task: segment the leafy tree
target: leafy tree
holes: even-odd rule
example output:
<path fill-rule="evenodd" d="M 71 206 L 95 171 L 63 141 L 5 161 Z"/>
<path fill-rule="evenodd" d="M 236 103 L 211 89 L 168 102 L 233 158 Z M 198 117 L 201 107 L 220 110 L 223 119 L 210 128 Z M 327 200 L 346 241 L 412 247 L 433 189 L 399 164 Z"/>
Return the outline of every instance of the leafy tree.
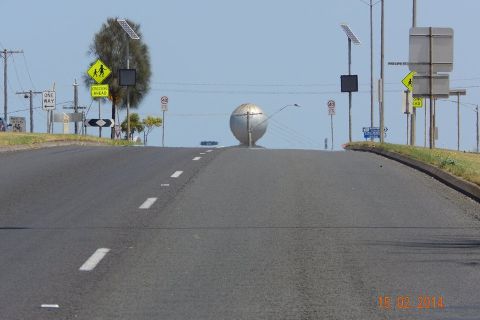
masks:
<path fill-rule="evenodd" d="M 137 113 L 131 113 L 129 117 L 130 119 L 130 139 L 132 138 L 135 132 L 135 131 L 139 133 L 143 131 L 144 129 L 144 125 L 139 116 Z M 121 124 L 121 128 L 122 132 L 127 133 L 127 118 L 125 118 L 125 119 Z"/>
<path fill-rule="evenodd" d="M 156 127 L 160 127 L 162 124 L 163 120 L 159 117 L 147 116 L 142 122 L 145 128 L 144 133 L 144 142 L 146 146 L 148 140 L 148 136 Z"/>
<path fill-rule="evenodd" d="M 112 74 L 102 83 L 110 85 L 110 98 L 112 105 L 112 118 L 115 119 L 115 113 L 117 105 L 125 109 L 127 91 L 126 87 L 119 86 L 118 71 L 120 69 L 126 68 L 127 54 L 127 40 L 129 45 L 130 69 L 136 69 L 137 81 L 135 87 L 131 87 L 129 92 L 130 104 L 132 108 L 137 108 L 142 100 L 148 92 L 150 88 L 151 68 L 149 51 L 148 47 L 142 40 L 142 36 L 140 30 L 140 25 L 128 20 L 127 21 L 132 28 L 139 36 L 141 40 L 132 40 L 121 27 L 118 23 L 116 18 L 108 18 L 106 22 L 101 27 L 99 32 L 94 35 L 93 41 L 88 50 L 88 54 L 94 57 L 91 65 L 98 59 L 104 62 L 112 71 Z M 84 83 L 88 87 L 92 84 L 92 80 L 89 76 L 85 74 L 84 79 Z M 112 127 L 112 139 L 114 135 L 114 131 Z"/>

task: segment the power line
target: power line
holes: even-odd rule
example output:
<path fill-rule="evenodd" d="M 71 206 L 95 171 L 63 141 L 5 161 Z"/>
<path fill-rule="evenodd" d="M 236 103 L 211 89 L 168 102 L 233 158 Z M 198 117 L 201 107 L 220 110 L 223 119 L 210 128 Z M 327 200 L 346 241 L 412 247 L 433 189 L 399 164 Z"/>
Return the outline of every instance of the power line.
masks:
<path fill-rule="evenodd" d="M 28 63 L 25 55 L 22 51 L 22 54 L 26 68 L 27 73 L 32 87 L 35 91 L 36 89 L 36 88 L 32 80 L 31 74 L 30 73 Z"/>

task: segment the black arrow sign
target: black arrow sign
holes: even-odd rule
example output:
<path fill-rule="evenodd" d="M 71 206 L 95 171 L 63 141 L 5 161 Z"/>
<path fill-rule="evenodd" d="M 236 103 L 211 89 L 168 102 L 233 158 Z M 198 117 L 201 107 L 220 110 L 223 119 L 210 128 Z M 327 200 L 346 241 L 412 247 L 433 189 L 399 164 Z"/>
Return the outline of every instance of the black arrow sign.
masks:
<path fill-rule="evenodd" d="M 85 119 L 84 124 L 86 125 L 84 126 L 101 127 L 113 127 L 114 125 L 114 120 L 112 119 Z"/>

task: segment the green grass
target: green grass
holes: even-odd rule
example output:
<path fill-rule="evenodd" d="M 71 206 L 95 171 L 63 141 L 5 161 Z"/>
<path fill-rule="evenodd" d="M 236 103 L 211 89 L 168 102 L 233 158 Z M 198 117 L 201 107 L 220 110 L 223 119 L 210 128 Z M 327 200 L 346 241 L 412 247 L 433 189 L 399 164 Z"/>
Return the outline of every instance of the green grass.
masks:
<path fill-rule="evenodd" d="M 0 147 L 20 145 L 33 145 L 41 143 L 68 142 L 87 142 L 108 145 L 123 146 L 132 145 L 135 143 L 124 140 L 112 140 L 108 138 L 101 138 L 90 136 L 85 136 L 69 134 L 70 135 L 60 134 L 29 133 L 20 133 L 4 132 L 0 132 Z"/>
<path fill-rule="evenodd" d="M 404 155 L 416 160 L 432 165 L 456 176 L 464 179 L 480 186 L 480 154 L 474 153 L 459 152 L 450 150 L 440 149 L 431 149 L 427 148 L 393 144 L 369 142 L 353 142 L 345 145 L 346 150 L 350 147 L 359 146 L 383 150 Z"/>

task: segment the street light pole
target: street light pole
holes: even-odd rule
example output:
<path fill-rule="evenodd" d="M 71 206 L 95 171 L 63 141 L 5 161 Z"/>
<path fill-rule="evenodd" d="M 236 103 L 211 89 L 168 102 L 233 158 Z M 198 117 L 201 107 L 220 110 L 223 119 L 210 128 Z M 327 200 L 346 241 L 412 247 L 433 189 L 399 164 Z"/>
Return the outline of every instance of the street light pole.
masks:
<path fill-rule="evenodd" d="M 130 96 L 130 90 L 128 85 L 127 87 L 127 135 L 128 139 L 126 140 L 130 140 L 130 99 L 129 94 Z M 126 49 L 127 55 L 127 69 L 130 69 L 129 49 L 129 39 L 128 39 L 125 34 L 126 43 L 127 43 Z"/>
<path fill-rule="evenodd" d="M 117 21 L 129 37 L 131 39 L 135 40 L 139 40 L 140 38 L 136 33 L 131 27 L 125 19 L 117 19 Z M 130 117 L 129 119 L 130 111 L 130 90 L 128 85 L 127 87 L 127 139 L 130 140 Z M 127 69 L 130 69 L 129 44 L 129 39 L 125 36 L 127 47 L 126 46 L 127 63 Z"/>
<path fill-rule="evenodd" d="M 370 89 L 371 111 L 371 127 L 374 127 L 374 107 L 373 78 L 373 65 L 374 61 L 373 56 L 373 0 L 370 0 L 370 70 Z M 372 142 L 374 139 L 372 135 L 371 140 Z"/>
<path fill-rule="evenodd" d="M 349 91 L 349 142 L 352 142 L 352 119 L 351 115 L 352 103 L 352 92 Z M 351 40 L 349 37 L 348 42 L 348 75 L 351 75 Z"/>
<path fill-rule="evenodd" d="M 381 67 L 380 65 L 381 72 L 380 87 L 381 93 L 378 93 L 381 95 L 380 104 L 380 142 L 384 144 L 384 0 L 381 0 L 381 62 L 380 60 Z"/>

